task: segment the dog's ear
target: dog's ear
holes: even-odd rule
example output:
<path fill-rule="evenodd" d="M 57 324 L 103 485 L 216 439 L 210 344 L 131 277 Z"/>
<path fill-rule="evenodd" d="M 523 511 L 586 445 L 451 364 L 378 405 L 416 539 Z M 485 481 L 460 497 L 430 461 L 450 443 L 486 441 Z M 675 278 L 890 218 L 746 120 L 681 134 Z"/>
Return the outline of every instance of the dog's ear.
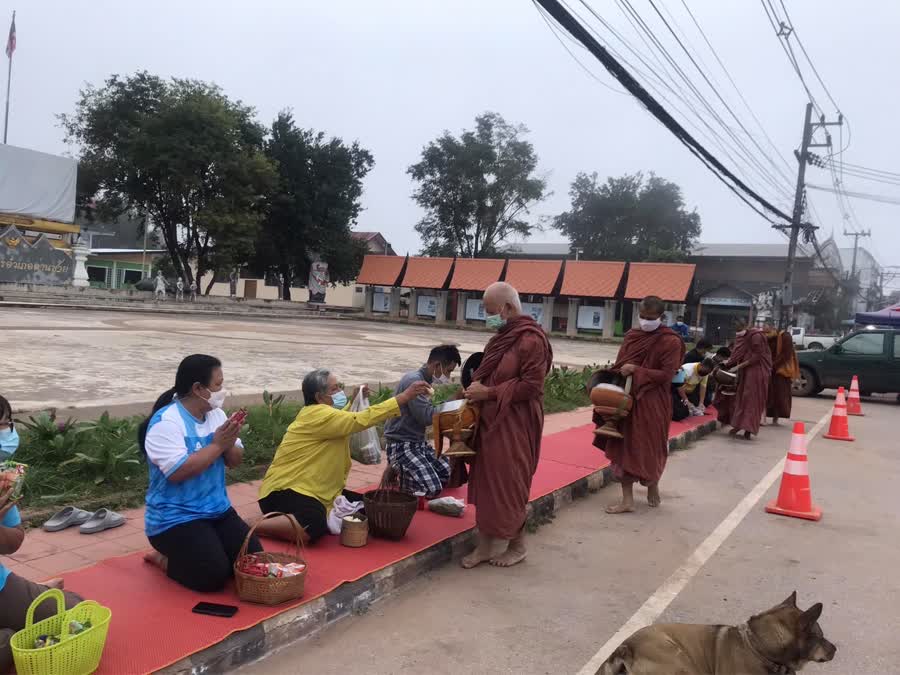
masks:
<path fill-rule="evenodd" d="M 800 618 L 800 624 L 803 629 L 807 630 L 815 624 L 821 616 L 823 609 L 822 603 L 816 603 L 803 613 Z"/>
<path fill-rule="evenodd" d="M 795 590 L 789 597 L 782 602 L 782 606 L 792 607 L 797 608 L 797 591 Z"/>

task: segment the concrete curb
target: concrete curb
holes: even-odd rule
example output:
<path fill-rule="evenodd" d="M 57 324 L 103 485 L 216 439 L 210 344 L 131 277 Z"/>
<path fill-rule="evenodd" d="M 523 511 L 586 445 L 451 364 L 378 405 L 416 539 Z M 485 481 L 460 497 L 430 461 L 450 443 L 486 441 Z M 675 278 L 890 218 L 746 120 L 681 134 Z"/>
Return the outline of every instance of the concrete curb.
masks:
<path fill-rule="evenodd" d="M 167 675 L 198 675 L 202 673 L 224 673 L 262 658 L 278 650 L 311 636 L 346 617 L 367 612 L 371 605 L 386 598 L 413 580 L 448 563 L 457 561 L 471 549 L 475 535 L 474 530 L 469 530 L 358 580 L 344 584 L 317 599 L 286 611 L 250 628 L 234 633 L 220 642 L 157 672 Z M 611 467 L 605 467 L 528 504 L 528 528 L 544 525 L 565 506 L 598 491 L 613 481 Z M 689 444 L 716 430 L 716 421 L 710 421 L 669 440 L 670 452 L 687 448 Z"/>

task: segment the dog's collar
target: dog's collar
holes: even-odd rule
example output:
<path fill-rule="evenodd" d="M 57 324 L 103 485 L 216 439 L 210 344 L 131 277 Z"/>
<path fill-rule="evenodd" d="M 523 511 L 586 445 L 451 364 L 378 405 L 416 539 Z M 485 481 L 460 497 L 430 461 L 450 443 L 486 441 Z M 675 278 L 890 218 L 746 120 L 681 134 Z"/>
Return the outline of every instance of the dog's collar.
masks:
<path fill-rule="evenodd" d="M 796 671 L 789 666 L 781 664 L 771 660 L 761 652 L 756 643 L 754 635 L 747 622 L 738 626 L 739 633 L 750 651 L 764 664 L 768 672 L 774 675 L 795 675 Z"/>

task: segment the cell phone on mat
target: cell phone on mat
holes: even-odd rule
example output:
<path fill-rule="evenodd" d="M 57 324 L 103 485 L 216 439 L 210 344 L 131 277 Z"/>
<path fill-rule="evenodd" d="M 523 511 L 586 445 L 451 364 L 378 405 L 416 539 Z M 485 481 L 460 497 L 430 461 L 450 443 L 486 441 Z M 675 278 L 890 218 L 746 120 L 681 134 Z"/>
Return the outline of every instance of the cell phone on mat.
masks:
<path fill-rule="evenodd" d="M 192 608 L 193 613 L 201 614 L 225 618 L 232 618 L 238 611 L 238 606 L 201 602 Z"/>

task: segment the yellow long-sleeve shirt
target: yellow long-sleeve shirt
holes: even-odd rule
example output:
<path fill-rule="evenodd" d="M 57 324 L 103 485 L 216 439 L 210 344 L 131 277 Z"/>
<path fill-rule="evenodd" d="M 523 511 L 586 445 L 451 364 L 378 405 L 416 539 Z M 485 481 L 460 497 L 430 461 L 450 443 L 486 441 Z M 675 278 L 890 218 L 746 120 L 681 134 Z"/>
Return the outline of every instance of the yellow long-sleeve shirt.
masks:
<path fill-rule="evenodd" d="M 287 489 L 315 498 L 325 506 L 326 510 L 331 509 L 334 500 L 344 489 L 351 466 L 349 443 L 350 435 L 374 426 L 383 421 L 399 415 L 401 411 L 395 397 L 360 412 L 349 412 L 321 404 L 305 406 L 288 428 L 278 448 L 260 487 L 259 498 L 264 498 L 273 492 Z"/>

